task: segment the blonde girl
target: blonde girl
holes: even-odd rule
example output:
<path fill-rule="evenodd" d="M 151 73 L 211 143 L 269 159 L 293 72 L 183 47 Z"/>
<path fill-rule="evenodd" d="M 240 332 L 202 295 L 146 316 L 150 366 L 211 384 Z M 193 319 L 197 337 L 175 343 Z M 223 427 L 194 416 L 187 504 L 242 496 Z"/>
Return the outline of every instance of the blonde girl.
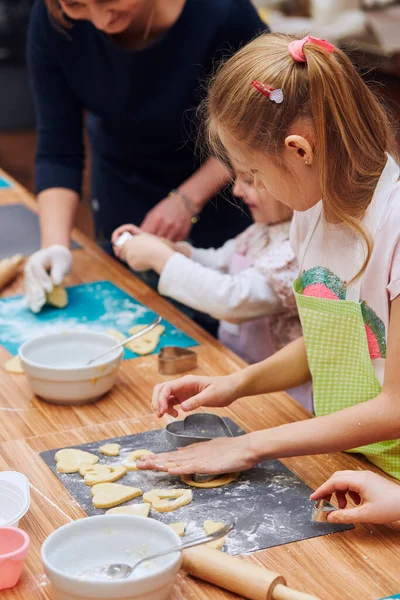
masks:
<path fill-rule="evenodd" d="M 400 480 L 400 263 L 400 170 L 395 157 L 393 132 L 384 111 L 344 53 L 326 42 L 310 37 L 298 40 L 286 35 L 272 34 L 259 37 L 240 51 L 220 69 L 211 85 L 208 104 L 208 123 L 210 140 L 219 153 L 227 155 L 255 178 L 256 184 L 267 188 L 274 197 L 295 210 L 292 232 L 292 244 L 301 267 L 294 288 L 304 336 L 264 361 L 229 376 L 212 378 L 191 376 L 156 386 L 152 403 L 158 415 L 177 415 L 177 404 L 186 412 L 201 406 L 227 406 L 240 397 L 272 392 L 299 385 L 312 378 L 316 418 L 252 433 L 236 439 L 222 439 L 191 446 L 179 452 L 148 457 L 141 467 L 168 471 L 173 474 L 199 472 L 220 473 L 247 469 L 264 459 L 343 451 L 360 452 L 387 473 Z"/>

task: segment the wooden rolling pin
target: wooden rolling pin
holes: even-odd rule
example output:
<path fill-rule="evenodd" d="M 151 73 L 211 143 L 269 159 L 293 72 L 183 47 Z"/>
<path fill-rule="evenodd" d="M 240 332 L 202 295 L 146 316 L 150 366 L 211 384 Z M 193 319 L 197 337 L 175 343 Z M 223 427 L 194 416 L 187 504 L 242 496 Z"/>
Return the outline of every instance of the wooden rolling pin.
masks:
<path fill-rule="evenodd" d="M 22 255 L 16 255 L 11 258 L 0 260 L 0 290 L 13 280 L 18 273 L 19 267 L 22 262 L 24 258 Z"/>
<path fill-rule="evenodd" d="M 242 596 L 250 600 L 319 600 L 315 597 L 286 587 L 285 579 L 281 576 L 268 570 L 222 552 L 206 547 L 197 547 L 183 551 L 183 569 L 189 574 L 193 576 Z"/>

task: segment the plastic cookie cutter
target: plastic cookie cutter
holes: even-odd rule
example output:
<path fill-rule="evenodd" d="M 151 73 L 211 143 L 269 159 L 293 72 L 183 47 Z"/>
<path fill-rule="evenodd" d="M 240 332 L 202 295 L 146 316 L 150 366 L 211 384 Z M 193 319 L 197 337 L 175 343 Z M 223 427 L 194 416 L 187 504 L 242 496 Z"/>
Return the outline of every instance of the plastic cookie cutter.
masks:
<path fill-rule="evenodd" d="M 166 426 L 167 437 L 170 443 L 176 448 L 187 446 L 196 443 L 207 441 L 221 437 L 234 437 L 231 431 L 225 421 L 217 415 L 206 413 L 200 413 L 187 416 L 183 421 L 175 421 Z M 203 474 L 193 474 L 193 480 L 198 483 L 202 483 L 214 480 L 218 477 L 217 475 Z"/>
<path fill-rule="evenodd" d="M 327 518 L 330 513 L 337 510 L 335 506 L 329 502 L 323 499 L 319 499 L 315 504 L 313 509 L 312 518 L 314 522 L 322 523 L 323 522 L 328 522 Z"/>
<path fill-rule="evenodd" d="M 160 350 L 158 361 L 159 369 L 160 374 L 171 375 L 193 370 L 197 367 L 197 354 L 191 350 L 173 346 L 166 346 Z"/>

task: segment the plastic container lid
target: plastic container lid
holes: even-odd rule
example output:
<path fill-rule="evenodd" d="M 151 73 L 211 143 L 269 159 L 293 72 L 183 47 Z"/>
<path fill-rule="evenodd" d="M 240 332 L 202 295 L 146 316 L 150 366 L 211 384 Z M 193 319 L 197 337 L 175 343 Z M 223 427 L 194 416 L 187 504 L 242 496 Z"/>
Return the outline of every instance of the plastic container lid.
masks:
<path fill-rule="evenodd" d="M 26 476 L 21 473 L 13 471 L 0 472 L 0 527 L 17 527 L 21 518 L 26 514 L 29 509 L 30 503 L 30 497 L 29 482 Z"/>

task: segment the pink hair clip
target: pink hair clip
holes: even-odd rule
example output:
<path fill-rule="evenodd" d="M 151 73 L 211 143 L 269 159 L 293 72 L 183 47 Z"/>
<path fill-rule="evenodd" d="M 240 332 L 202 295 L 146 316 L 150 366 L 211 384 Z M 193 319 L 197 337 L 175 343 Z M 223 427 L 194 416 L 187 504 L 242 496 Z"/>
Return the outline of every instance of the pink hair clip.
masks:
<path fill-rule="evenodd" d="M 278 104 L 282 103 L 284 99 L 284 95 L 282 89 L 275 89 L 262 83 L 258 81 L 253 80 L 250 84 L 262 94 L 267 97 L 273 102 Z"/>
<path fill-rule="evenodd" d="M 315 38 L 311 36 L 307 36 L 303 38 L 304 39 L 291 41 L 288 47 L 290 55 L 291 55 L 295 62 L 301 62 L 299 63 L 308 62 L 304 53 L 304 45 L 307 43 L 311 43 L 320 47 L 324 49 L 328 53 L 333 53 L 336 47 L 323 39 Z"/>

